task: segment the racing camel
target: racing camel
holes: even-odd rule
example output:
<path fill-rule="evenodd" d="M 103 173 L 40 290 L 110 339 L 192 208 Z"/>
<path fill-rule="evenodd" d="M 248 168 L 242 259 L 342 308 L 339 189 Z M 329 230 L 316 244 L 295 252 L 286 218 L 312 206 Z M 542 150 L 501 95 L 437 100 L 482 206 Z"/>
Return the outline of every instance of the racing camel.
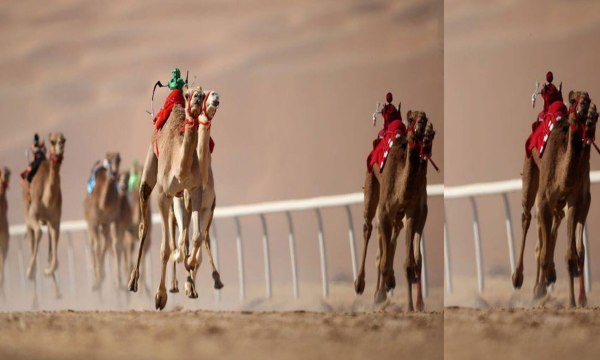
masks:
<path fill-rule="evenodd" d="M 7 167 L 4 167 L 0 173 L 0 295 L 5 296 L 4 289 L 4 274 L 5 264 L 9 246 L 9 236 L 8 209 L 8 205 L 6 197 L 11 173 Z"/>
<path fill-rule="evenodd" d="M 183 196 L 184 190 L 191 191 L 208 183 L 208 173 L 201 170 L 208 168 L 210 123 L 199 120 L 200 115 L 207 111 L 207 98 L 200 87 L 190 88 L 185 87 L 183 92 L 185 101 L 184 106 L 178 104 L 174 105 L 167 121 L 163 128 L 153 134 L 144 167 L 140 189 L 140 207 L 142 211 L 142 218 L 139 231 L 140 245 L 136 266 L 132 272 L 129 284 L 129 291 L 137 291 L 141 256 L 146 236 L 150 223 L 146 211 L 150 194 L 155 186 L 158 185 L 158 200 L 162 223 L 161 262 L 161 278 L 158 290 L 155 296 L 155 308 L 162 310 L 167 303 L 167 295 L 165 283 L 166 268 L 171 252 L 168 242 L 169 214 L 175 196 Z M 199 228 L 199 211 L 201 204 L 198 198 L 189 196 L 188 203 L 191 208 L 194 227 L 192 238 L 195 244 L 201 244 Z M 186 263 L 192 270 L 195 266 L 195 258 Z"/>
<path fill-rule="evenodd" d="M 32 255 L 27 273 L 29 279 L 35 280 L 36 261 L 42 234 L 42 226 L 47 224 L 49 235 L 49 265 L 44 271 L 45 275 L 52 277 L 55 289 L 56 297 L 61 297 L 56 280 L 55 273 L 58 266 L 57 249 L 60 233 L 60 224 L 62 208 L 62 198 L 60 178 L 60 170 L 63 159 L 66 139 L 61 132 L 49 133 L 48 139 L 50 144 L 49 151 L 49 158 L 42 161 L 29 186 L 24 181 L 22 185 L 22 195 L 25 218 L 26 232 L 29 239 Z M 34 296 L 34 306 L 37 301 Z"/>
<path fill-rule="evenodd" d="M 210 227 L 212 223 L 214 211 L 216 204 L 216 197 L 212 167 L 212 160 L 210 154 L 208 158 L 208 163 L 205 170 L 208 175 L 207 183 L 202 189 L 197 187 L 190 196 L 198 198 L 201 204 L 200 210 L 201 240 L 205 247 L 212 270 L 212 274 L 215 289 L 221 289 L 223 285 L 213 260 L 210 239 Z M 170 292 L 178 292 L 178 285 L 176 277 L 176 260 L 182 261 L 184 252 L 188 247 L 188 230 L 192 213 L 186 210 L 184 202 L 182 198 L 174 198 L 173 210 L 169 215 L 170 233 L 172 240 L 173 247 L 175 250 L 173 258 L 173 275 Z M 185 288 L 186 295 L 191 298 L 195 298 L 198 296 L 193 286 L 195 282 L 196 275 L 202 259 L 202 251 L 200 247 L 203 244 L 198 244 L 197 250 L 192 252 L 192 257 L 196 259 L 196 263 L 191 269 L 189 265 L 185 266 L 190 270 L 191 280 L 187 279 Z M 206 111 L 201 114 L 200 119 L 205 122 L 212 122 L 220 103 L 218 93 L 210 91 L 205 93 L 207 104 Z M 175 228 L 179 229 L 178 246 L 175 243 Z"/>
<path fill-rule="evenodd" d="M 117 186 L 117 177 L 121 161 L 119 152 L 108 152 L 105 159 L 109 162 L 107 167 L 99 167 L 92 176 L 95 176 L 95 185 L 91 193 L 87 195 L 84 201 L 84 213 L 88 228 L 89 237 L 91 241 L 91 250 L 93 271 L 95 276 L 93 290 L 99 290 L 104 278 L 104 259 L 109 245 L 113 258 L 113 274 L 116 289 L 121 288 L 120 263 L 120 256 L 121 246 L 117 227 L 120 216 L 120 201 Z"/>
<path fill-rule="evenodd" d="M 523 257 L 527 232 L 530 224 L 532 206 L 537 203 L 538 239 L 536 250 L 537 273 L 534 291 L 534 299 L 540 299 L 546 295 L 548 286 L 556 281 L 554 254 L 558 228 L 566 210 L 567 222 L 567 236 L 568 242 L 566 258 L 570 282 L 570 306 L 575 307 L 574 278 L 579 277 L 579 288 L 578 305 L 584 307 L 587 303 L 584 284 L 584 261 L 585 249 L 583 243 L 583 232 L 591 201 L 590 188 L 590 153 L 594 138 L 598 114 L 587 92 L 571 91 L 568 98 L 570 105 L 568 116 L 557 118 L 550 133 L 542 157 L 537 149 L 533 150 L 531 158 L 526 156 L 523 169 L 522 216 L 522 241 L 517 265 L 512 280 L 515 288 L 521 288 L 523 281 Z"/>
<path fill-rule="evenodd" d="M 420 242 L 427 215 L 427 166 L 430 159 L 435 132 L 425 113 L 420 111 L 408 111 L 407 118 L 410 125 L 406 135 L 399 136 L 394 139 L 382 171 L 374 164 L 372 170 L 367 172 L 364 189 L 364 242 L 360 268 L 355 284 L 355 290 L 360 295 L 365 289 L 365 263 L 368 244 L 372 229 L 372 221 L 378 211 L 379 223 L 378 231 L 379 249 L 377 259 L 378 276 L 375 302 L 380 303 L 386 301 L 386 292 L 395 287 L 395 279 L 393 271 L 393 259 L 396 246 L 396 239 L 403 225 L 406 229 L 406 259 L 404 264 L 408 289 L 408 309 L 413 312 L 412 284 L 416 284 L 417 294 L 416 306 L 419 311 L 424 309 L 421 287 L 421 261 Z"/>

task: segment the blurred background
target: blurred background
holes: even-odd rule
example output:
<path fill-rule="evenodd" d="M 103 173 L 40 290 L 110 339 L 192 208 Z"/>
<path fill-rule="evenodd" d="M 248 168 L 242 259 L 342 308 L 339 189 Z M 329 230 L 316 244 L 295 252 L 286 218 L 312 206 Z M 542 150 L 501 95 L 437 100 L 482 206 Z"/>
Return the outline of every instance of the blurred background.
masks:
<path fill-rule="evenodd" d="M 514 179 L 519 179 L 525 154 L 524 145 L 544 101 L 538 98 L 535 110 L 531 106 L 531 96 L 537 82 L 544 83 L 546 71 L 553 70 L 556 85 L 562 82 L 565 96 L 571 90 L 586 90 L 597 105 L 600 101 L 600 74 L 597 70 L 600 62 L 600 51 L 596 45 L 600 36 L 600 2 L 591 0 L 569 1 L 558 0 L 548 1 L 535 0 L 529 1 L 498 0 L 482 2 L 471 0 L 445 0 L 445 41 L 445 115 L 449 125 L 446 129 L 444 182 L 447 187 L 472 183 Z M 488 302 L 517 295 L 530 300 L 535 276 L 534 253 L 537 234 L 535 219 L 531 224 L 525 256 L 525 276 L 524 289 L 514 294 L 511 290 L 510 271 L 502 198 L 498 196 L 478 197 L 484 271 L 490 280 L 483 296 Z M 471 206 L 468 199 L 446 200 L 446 208 L 455 291 L 453 296 L 446 296 L 446 304 L 471 304 L 476 295 L 475 266 Z M 592 185 L 592 205 L 588 219 L 592 279 L 600 279 L 600 244 L 596 235 L 600 229 L 597 219 L 600 215 L 600 185 Z M 566 246 L 566 225 L 564 221 L 559 231 L 555 257 L 558 278 L 557 286 L 563 289 L 569 279 L 564 258 Z M 509 195 L 513 221 L 516 249 L 520 246 L 521 228 L 521 191 Z M 592 150 L 591 170 L 600 170 L 600 155 Z M 593 291 L 591 304 L 599 304 L 600 285 L 595 285 Z M 566 300 L 563 292 L 557 298 Z"/>
<path fill-rule="evenodd" d="M 463 144 L 447 145 L 456 154 L 450 163 L 456 168 L 448 174 L 444 154 L 444 93 L 443 4 L 441 0 L 377 1 L 336 1 L 330 0 L 280 1 L 271 0 L 237 1 L 140 1 L 96 2 L 63 0 L 43 4 L 26 0 L 5 4 L 0 11 L 0 107 L 4 113 L 0 135 L 0 164 L 14 171 L 8 196 L 10 224 L 23 223 L 19 172 L 27 166 L 25 154 L 35 131 L 45 138 L 50 131 L 62 131 L 67 138 L 65 158 L 61 171 L 63 198 L 63 220 L 82 220 L 86 185 L 92 164 L 108 151 L 121 151 L 123 170 L 135 160 L 143 162 L 153 127 L 148 111 L 154 82 L 168 81 L 173 67 L 178 67 L 206 89 L 218 90 L 222 102 L 211 131 L 216 144 L 213 160 L 218 206 L 362 192 L 366 158 L 382 121 L 374 128 L 370 120 L 377 102 L 383 102 L 386 91 L 394 92 L 394 103 L 402 102 L 403 117 L 410 108 L 425 111 L 437 130 L 433 159 L 443 168 L 439 175 L 430 169 L 428 183 L 441 184 L 445 175 L 453 184 L 502 175 L 488 171 L 479 175 L 468 172 L 472 163 L 462 166 L 465 154 Z M 330 281 L 338 282 L 344 294 L 352 294 L 352 272 L 345 212 L 340 208 L 323 211 Z M 313 212 L 295 213 L 301 297 L 319 297 L 319 265 L 316 220 Z M 429 198 L 429 218 L 426 228 L 429 285 L 434 289 L 443 286 L 442 226 L 443 220 L 442 198 Z M 248 290 L 250 299 L 263 296 L 261 232 L 259 217 L 242 218 L 247 282 L 260 284 Z M 275 297 L 283 295 L 277 286 L 289 286 L 290 278 L 287 227 L 284 216 L 268 216 Z M 237 269 L 235 259 L 235 230 L 233 221 L 217 221 L 223 298 L 237 300 Z M 74 237 L 77 260 L 77 297 L 70 296 L 66 287 L 67 255 L 64 246 L 60 252 L 59 278 L 66 298 L 56 306 L 82 307 L 89 290 L 84 257 L 85 235 Z M 459 9 L 450 13 L 455 20 L 446 25 L 453 36 L 451 61 L 476 68 L 481 56 L 462 56 L 472 50 L 464 44 L 485 47 L 485 42 L 472 41 L 459 24 L 466 15 Z M 592 90 L 587 72 L 569 72 L 566 57 L 562 68 L 555 66 L 557 79 Z M 459 112 L 473 108 L 455 98 L 460 93 L 466 99 L 472 96 L 452 85 L 447 109 L 455 119 L 468 120 Z M 201 299 L 193 304 L 212 301 L 210 273 L 205 262 L 197 285 Z M 376 242 L 371 242 L 367 268 L 367 289 L 363 297 L 370 302 L 373 294 Z M 22 245 L 28 259 L 29 248 L 14 237 L 10 243 L 8 271 L 17 276 L 17 249 Z M 541 66 L 521 88 L 524 113 L 532 81 L 543 75 L 547 66 L 532 58 L 527 63 Z M 153 295 L 158 283 L 159 227 L 153 227 Z M 362 245 L 362 204 L 352 207 L 359 253 Z M 519 139 L 525 137 L 533 111 L 514 124 L 520 124 Z M 157 89 L 153 111 L 160 109 L 168 90 Z M 397 299 L 404 302 L 405 280 L 399 274 Z M 577 53 L 577 69 L 596 59 Z M 457 140 L 476 129 L 454 127 Z M 400 246 L 396 260 L 397 275 L 405 255 Z M 519 169 L 506 166 L 506 177 L 516 177 Z M 540 19 L 540 31 L 558 32 Z M 580 13 L 582 25 L 593 26 L 587 14 Z M 169 305 L 178 304 L 185 296 L 170 296 Z M 520 142 L 515 140 L 514 156 L 519 157 Z M 142 307 L 152 306 L 151 298 L 143 298 Z M 450 73 L 448 79 L 464 79 L 461 75 Z M 574 48 L 584 43 L 564 40 Z M 20 290 L 14 281 L 9 294 Z M 494 83 L 472 79 L 471 84 Z M 8 308 L 17 306 L 9 297 Z M 46 249 L 46 234 L 41 249 Z M 536 43 L 543 50 L 547 44 Z M 506 73 L 500 80 L 509 81 Z"/>

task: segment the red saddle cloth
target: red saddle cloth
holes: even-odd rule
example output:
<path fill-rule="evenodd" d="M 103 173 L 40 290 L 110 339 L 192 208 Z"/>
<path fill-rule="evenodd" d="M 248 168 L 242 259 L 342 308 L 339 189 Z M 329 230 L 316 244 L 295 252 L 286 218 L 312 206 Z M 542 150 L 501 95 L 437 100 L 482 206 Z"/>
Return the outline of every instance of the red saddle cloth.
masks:
<path fill-rule="evenodd" d="M 555 101 L 548 106 L 548 110 L 540 112 L 537 120 L 532 125 L 532 133 L 528 138 L 525 145 L 527 158 L 530 158 L 532 154 L 533 149 L 537 149 L 541 157 L 543 153 L 546 143 L 553 128 L 558 119 L 568 116 L 568 112 L 566 107 L 563 102 L 559 100 L 560 101 Z"/>
<path fill-rule="evenodd" d="M 178 104 L 185 108 L 185 101 L 181 90 L 176 89 L 171 91 L 171 92 L 166 99 L 164 105 L 153 120 L 155 128 L 158 132 L 163 127 L 166 121 L 169 117 L 172 110 L 175 105 Z M 210 153 L 212 154 L 215 144 L 211 136 L 209 140 L 209 145 Z M 155 148 L 155 152 L 158 156 L 158 144 L 156 144 Z"/>
<path fill-rule="evenodd" d="M 177 104 L 181 105 L 183 108 L 185 105 L 185 101 L 181 90 L 175 89 L 167 97 L 163 106 L 154 119 L 154 124 L 156 129 L 159 130 L 161 129 L 168 118 L 174 106 Z"/>
<path fill-rule="evenodd" d="M 380 131 L 378 138 L 373 141 L 373 149 L 367 159 L 367 170 L 372 173 L 373 165 L 377 163 L 381 171 L 383 170 L 389 151 L 395 140 L 401 136 L 406 134 L 406 128 L 401 120 L 394 120 L 389 123 L 386 129 Z"/>

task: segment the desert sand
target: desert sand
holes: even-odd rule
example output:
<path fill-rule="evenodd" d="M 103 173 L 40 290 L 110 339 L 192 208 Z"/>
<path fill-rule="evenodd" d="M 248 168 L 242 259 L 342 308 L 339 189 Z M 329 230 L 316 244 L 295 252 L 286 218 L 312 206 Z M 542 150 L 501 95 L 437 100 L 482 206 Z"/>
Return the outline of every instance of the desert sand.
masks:
<path fill-rule="evenodd" d="M 333 356 L 345 359 L 396 359 L 403 357 L 426 359 L 443 359 L 443 314 L 438 312 L 407 315 L 401 312 L 351 313 L 325 314 L 300 311 L 292 312 L 214 312 L 204 311 L 146 312 L 82 312 L 62 311 L 55 312 L 21 313 L 0 314 L 0 326 L 3 330 L 0 339 L 0 358 L 7 359 L 165 359 L 186 358 L 209 359 L 325 359 Z"/>
<path fill-rule="evenodd" d="M 597 359 L 600 352 L 597 329 L 600 325 L 600 308 L 571 310 L 565 309 L 534 308 L 528 309 L 503 309 L 499 308 L 479 309 L 453 307 L 444 309 L 444 358 L 449 360 L 458 359 L 465 360 L 474 359 L 549 359 Z"/>

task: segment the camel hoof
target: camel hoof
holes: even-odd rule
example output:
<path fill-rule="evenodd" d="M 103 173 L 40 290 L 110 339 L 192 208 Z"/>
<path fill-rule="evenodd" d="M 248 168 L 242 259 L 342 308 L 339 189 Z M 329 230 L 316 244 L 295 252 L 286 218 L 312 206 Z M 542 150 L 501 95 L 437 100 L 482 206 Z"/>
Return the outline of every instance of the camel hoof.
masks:
<path fill-rule="evenodd" d="M 169 292 L 174 293 L 179 293 L 178 285 L 178 281 L 175 279 L 173 279 L 171 283 L 171 287 L 169 291 Z"/>
<path fill-rule="evenodd" d="M 138 271 L 134 270 L 133 270 L 131 274 L 131 277 L 128 286 L 128 290 L 132 292 L 137 292 L 138 288 L 138 281 L 139 275 Z"/>
<path fill-rule="evenodd" d="M 198 295 L 195 289 L 195 286 L 193 281 L 190 276 L 188 278 L 185 285 L 185 291 L 188 298 L 194 299 L 198 298 Z"/>
<path fill-rule="evenodd" d="M 354 286 L 355 284 L 355 290 L 356 294 L 362 294 L 364 291 L 365 285 L 365 281 L 364 277 L 358 277 L 355 281 Z"/>
<path fill-rule="evenodd" d="M 163 310 L 167 302 L 167 295 L 166 291 L 162 290 L 160 290 L 156 293 L 155 298 L 155 306 L 157 310 Z"/>
<path fill-rule="evenodd" d="M 520 289 L 523 283 L 523 273 L 521 272 L 515 272 L 514 274 L 513 272 L 512 279 L 513 287 L 516 289 Z"/>
<path fill-rule="evenodd" d="M 387 298 L 386 291 L 381 289 L 378 289 L 375 293 L 374 300 L 375 304 L 380 304 L 386 301 Z"/>
<path fill-rule="evenodd" d="M 416 304 L 416 310 L 419 312 L 423 312 L 425 308 L 424 303 L 422 300 L 421 301 L 417 301 Z"/>
<path fill-rule="evenodd" d="M 218 290 L 222 289 L 224 286 L 220 279 L 220 274 L 216 271 L 215 270 L 212 274 L 212 275 L 214 282 L 214 288 Z"/>
<path fill-rule="evenodd" d="M 394 289 L 395 289 L 396 285 L 395 275 L 393 274 L 391 274 L 388 278 L 388 280 L 386 284 L 387 290 L 390 291 Z"/>
<path fill-rule="evenodd" d="M 546 296 L 547 292 L 546 286 L 543 284 L 540 283 L 536 285 L 534 289 L 534 300 L 538 300 L 541 299 Z"/>

